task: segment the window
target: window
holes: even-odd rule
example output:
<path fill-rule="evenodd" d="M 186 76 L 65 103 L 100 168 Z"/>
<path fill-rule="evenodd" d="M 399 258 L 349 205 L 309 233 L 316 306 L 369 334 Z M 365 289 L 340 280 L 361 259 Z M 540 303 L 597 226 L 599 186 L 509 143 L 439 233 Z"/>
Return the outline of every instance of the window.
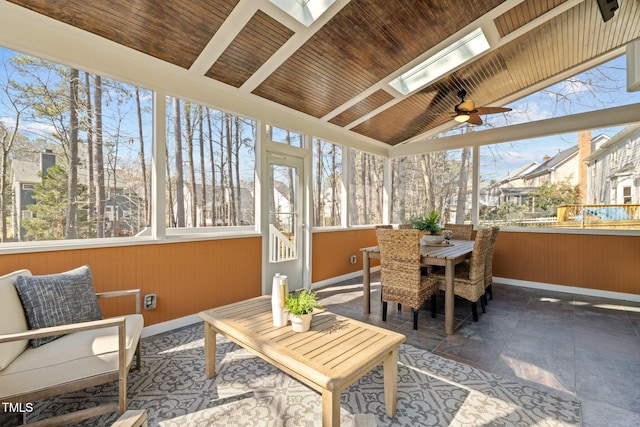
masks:
<path fill-rule="evenodd" d="M 640 172 L 640 153 L 628 152 L 624 148 L 632 141 L 640 139 L 640 127 L 636 125 L 610 129 L 588 130 L 577 133 L 480 147 L 480 224 L 514 227 L 629 229 L 628 221 L 638 219 L 638 208 L 640 201 L 633 197 L 638 194 L 639 181 L 631 178 Z"/>
<path fill-rule="evenodd" d="M 142 232 L 149 223 L 150 192 L 151 116 L 151 91 L 6 49 L 0 49 L 0 118 L 0 129 L 16 136 L 0 142 L 8 153 L 10 169 L 4 178 L 10 183 L 5 190 L 1 214 L 9 220 L 0 232 L 3 242 L 15 242 L 123 237 L 130 237 Z"/>
<path fill-rule="evenodd" d="M 292 131 L 269 125 L 267 127 L 267 132 L 268 136 L 271 141 L 300 148 L 304 148 L 304 135 L 300 133 Z"/>
<path fill-rule="evenodd" d="M 340 226 L 342 214 L 341 209 L 342 189 L 342 147 L 319 139 L 314 139 L 313 144 L 313 196 L 314 218 L 314 227 L 321 227 Z"/>
<path fill-rule="evenodd" d="M 383 178 L 384 162 L 383 158 L 354 149 L 351 149 L 350 163 L 349 220 L 349 225 L 358 225 L 377 224 L 382 223 L 383 201 L 383 193 L 384 187 Z"/>
<path fill-rule="evenodd" d="M 425 60 L 389 83 L 395 89 L 402 94 L 406 95 L 434 81 L 459 66 L 488 50 L 490 46 L 481 28 L 477 29 Z"/>
<path fill-rule="evenodd" d="M 437 152 L 392 159 L 392 223 L 408 223 L 415 219 L 423 217 L 433 210 L 438 211 L 442 223 L 461 223 L 470 222 L 470 211 L 472 203 L 471 161 L 471 149 L 453 150 L 445 152 Z"/>
<path fill-rule="evenodd" d="M 627 186 L 623 187 L 623 204 L 630 204 L 632 203 L 632 199 L 631 188 L 630 186 Z"/>
<path fill-rule="evenodd" d="M 190 228 L 228 226 L 247 226 L 255 224 L 255 187 L 254 182 L 256 125 L 254 121 L 176 98 L 169 98 L 167 102 L 167 205 L 167 227 Z"/>

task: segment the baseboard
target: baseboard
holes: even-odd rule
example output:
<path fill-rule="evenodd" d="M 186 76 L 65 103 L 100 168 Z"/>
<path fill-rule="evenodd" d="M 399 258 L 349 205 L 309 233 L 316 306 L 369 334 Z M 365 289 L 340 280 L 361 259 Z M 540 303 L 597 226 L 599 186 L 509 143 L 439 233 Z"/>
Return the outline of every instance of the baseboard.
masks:
<path fill-rule="evenodd" d="M 640 295 L 601 290 L 592 289 L 560 285 L 537 282 L 519 280 L 497 277 L 493 278 L 494 283 L 523 287 L 546 290 L 569 293 L 579 295 L 616 299 L 620 300 L 636 302 L 640 302 Z"/>
<path fill-rule="evenodd" d="M 194 324 L 202 321 L 203 320 L 196 314 L 191 315 L 175 319 L 144 327 L 142 334 L 142 338 L 155 335 L 171 331 L 176 329 Z"/>
<path fill-rule="evenodd" d="M 312 283 L 311 287 L 314 289 L 323 287 L 331 285 L 355 278 L 363 276 L 362 269 L 354 272 L 324 280 Z M 370 269 L 371 272 L 375 272 L 380 270 L 380 266 L 375 266 Z"/>

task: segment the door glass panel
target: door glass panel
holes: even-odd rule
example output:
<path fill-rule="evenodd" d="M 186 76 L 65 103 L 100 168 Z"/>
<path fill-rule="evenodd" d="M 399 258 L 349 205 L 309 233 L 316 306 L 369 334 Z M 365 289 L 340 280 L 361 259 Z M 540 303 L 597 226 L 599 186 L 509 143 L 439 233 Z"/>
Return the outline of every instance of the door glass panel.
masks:
<path fill-rule="evenodd" d="M 298 259 L 297 240 L 297 233 L 298 217 L 295 205 L 297 196 L 296 192 L 298 177 L 297 169 L 290 166 L 271 164 L 269 170 L 270 183 L 269 220 L 269 262 L 280 262 Z"/>

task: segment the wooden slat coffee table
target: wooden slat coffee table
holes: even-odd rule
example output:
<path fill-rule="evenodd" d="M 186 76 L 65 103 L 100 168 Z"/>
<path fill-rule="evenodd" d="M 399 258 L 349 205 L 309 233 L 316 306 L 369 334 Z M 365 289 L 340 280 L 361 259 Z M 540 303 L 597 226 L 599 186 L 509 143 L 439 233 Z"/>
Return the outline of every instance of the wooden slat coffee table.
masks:
<path fill-rule="evenodd" d="M 290 326 L 277 328 L 272 325 L 271 296 L 262 296 L 256 298 L 212 309 L 199 313 L 200 318 L 204 319 L 205 333 L 206 376 L 210 378 L 215 375 L 216 333 L 220 334 L 274 365 L 283 371 L 322 394 L 322 426 L 338 426 L 340 422 L 340 392 L 379 364 L 383 362 L 385 411 L 391 418 L 396 414 L 398 346 L 406 340 L 406 336 L 325 311 L 314 312 L 311 330 L 303 333 L 293 332 Z"/>

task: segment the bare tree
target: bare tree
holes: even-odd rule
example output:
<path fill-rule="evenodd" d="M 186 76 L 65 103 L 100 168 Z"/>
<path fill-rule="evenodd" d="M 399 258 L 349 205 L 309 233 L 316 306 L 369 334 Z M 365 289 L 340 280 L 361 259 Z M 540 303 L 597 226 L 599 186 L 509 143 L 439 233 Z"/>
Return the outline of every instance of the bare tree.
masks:
<path fill-rule="evenodd" d="M 91 93 L 91 75 L 88 73 L 84 73 L 85 79 L 85 97 L 86 119 L 86 124 L 85 126 L 87 134 L 87 158 L 88 180 L 88 202 L 90 207 L 88 214 L 89 221 L 95 221 L 95 209 L 92 208 L 97 205 L 96 204 L 94 169 L 93 132 L 93 120 L 94 114 Z"/>
<path fill-rule="evenodd" d="M 181 119 L 180 104 L 180 99 L 173 97 L 174 113 L 174 123 L 175 151 L 176 181 L 176 227 L 185 227 L 184 185 L 184 177 L 182 151 Z"/>
<path fill-rule="evenodd" d="M 77 198 L 78 176 L 78 166 L 79 162 L 78 155 L 78 101 L 79 91 L 78 87 L 79 81 L 79 71 L 76 69 L 71 69 L 70 77 L 69 100 L 69 146 L 68 150 L 69 156 L 68 184 L 67 189 L 67 214 L 65 228 L 65 239 L 72 239 L 77 238 L 78 224 L 78 202 Z"/>
<path fill-rule="evenodd" d="M 139 137 L 139 158 L 141 166 L 141 172 L 143 184 L 143 194 L 144 218 L 145 224 L 149 224 L 150 222 L 149 193 L 147 179 L 145 155 L 144 140 L 143 131 L 142 112 L 139 89 L 136 85 L 135 90 L 136 107 Z"/>
<path fill-rule="evenodd" d="M 460 224 L 464 223 L 466 208 L 466 202 L 468 190 L 468 178 L 469 162 L 471 154 L 471 151 L 469 147 L 465 147 L 462 151 L 460 163 L 460 170 L 457 189 L 458 188 L 456 204 L 456 214 L 455 223 Z"/>
<path fill-rule="evenodd" d="M 7 219 L 9 208 L 10 198 L 9 185 L 9 164 L 10 154 L 18 135 L 22 114 L 27 107 L 20 102 L 21 97 L 20 92 L 15 92 L 16 87 L 10 83 L 12 80 L 11 75 L 5 63 L 5 69 L 8 79 L 1 82 L 4 101 L 8 102 L 8 107 L 12 110 L 14 125 L 11 130 L 7 129 L 2 121 L 0 121 L 0 146 L 1 150 L 0 165 L 0 202 L 1 230 L 0 241 L 3 242 L 7 241 L 8 231 Z"/>
<path fill-rule="evenodd" d="M 232 162 L 233 156 L 232 125 L 233 123 L 230 115 L 225 113 L 226 137 L 226 150 L 227 168 L 229 196 L 229 208 L 231 216 L 230 219 L 230 225 L 237 225 L 237 213 L 235 200 L 234 181 L 234 172 Z"/>
<path fill-rule="evenodd" d="M 194 147 L 193 143 L 194 135 L 194 126 L 193 119 L 191 114 L 192 110 L 192 104 L 186 101 L 184 109 L 186 136 L 189 176 L 190 181 L 189 185 L 191 196 L 190 210 L 191 218 L 191 224 L 193 227 L 197 226 L 197 217 L 198 197 L 196 189 L 194 155 Z"/>
<path fill-rule="evenodd" d="M 200 209 L 202 213 L 201 215 L 200 226 L 206 226 L 207 212 L 207 197 L 206 184 L 205 157 L 204 138 L 205 140 L 203 125 L 204 120 L 203 113 L 203 107 L 199 105 L 197 111 L 198 116 L 199 140 L 200 162 L 200 171 L 201 193 L 200 202 L 201 206 Z"/>
<path fill-rule="evenodd" d="M 105 174 L 104 165 L 104 149 L 103 136 L 102 113 L 102 80 L 100 75 L 94 75 L 94 116 L 93 121 L 95 128 L 93 135 L 94 140 L 93 145 L 95 151 L 94 158 L 95 163 L 96 197 L 96 220 L 97 238 L 105 237 L 106 220 L 105 216 L 106 206 Z"/>
<path fill-rule="evenodd" d="M 213 145 L 213 131 L 211 117 L 211 112 L 208 107 L 205 110 L 206 114 L 208 131 L 209 140 L 209 144 L 211 171 L 211 180 L 212 192 L 211 201 L 212 221 L 212 225 L 215 226 L 217 225 L 217 213 L 216 196 L 217 192 L 216 185 L 216 166 L 214 153 L 215 153 Z"/>

